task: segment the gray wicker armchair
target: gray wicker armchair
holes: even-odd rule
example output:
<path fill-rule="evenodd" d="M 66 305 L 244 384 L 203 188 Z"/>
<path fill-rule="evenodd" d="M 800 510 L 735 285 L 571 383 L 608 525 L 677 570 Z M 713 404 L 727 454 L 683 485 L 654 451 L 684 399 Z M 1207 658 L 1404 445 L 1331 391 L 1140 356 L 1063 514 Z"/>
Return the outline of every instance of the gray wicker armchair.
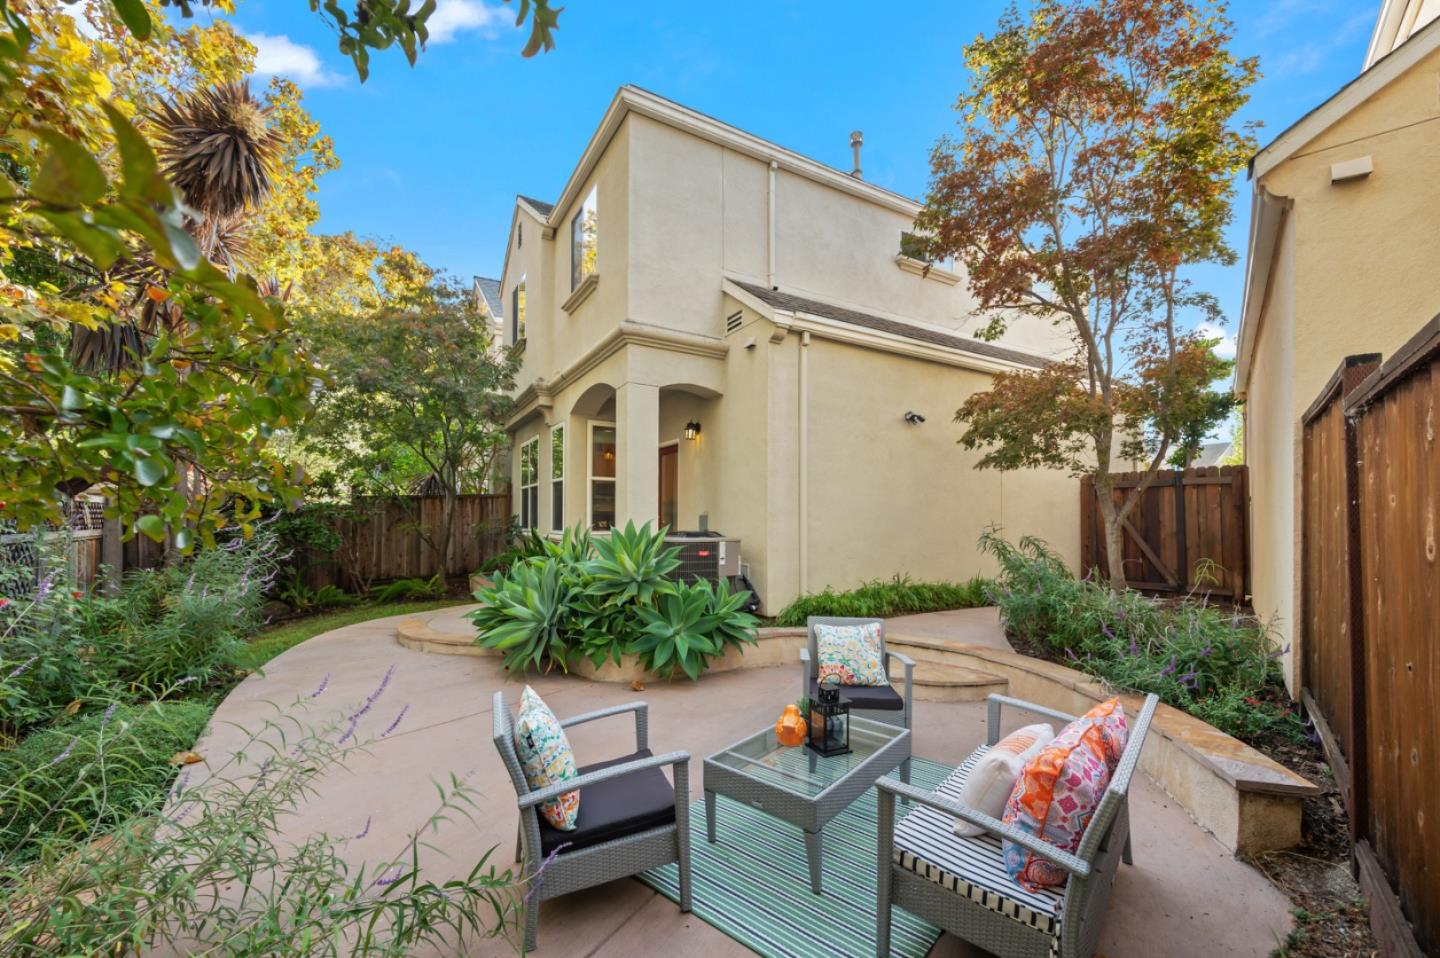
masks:
<path fill-rule="evenodd" d="M 637 742 L 633 753 L 578 768 L 578 778 L 540 790 L 529 789 L 514 744 L 514 717 L 499 691 L 492 698 L 492 738 L 516 789 L 520 819 L 516 859 L 523 864 L 523 874 L 533 881 L 526 912 L 525 950 L 536 949 L 539 902 L 678 861 L 681 911 L 690 911 L 691 885 L 688 809 L 688 753 L 679 751 L 653 756 L 648 747 L 648 705 L 643 702 L 625 704 L 561 720 L 565 728 L 607 717 L 634 713 Z M 542 804 L 577 788 L 582 792 L 576 830 L 567 832 L 552 828 L 537 811 Z M 673 765 L 673 784 L 667 782 L 661 768 Z M 548 857 L 542 876 L 535 877 Z"/>
<path fill-rule="evenodd" d="M 880 652 L 888 674 L 892 659 L 901 663 L 904 669 L 903 694 L 898 692 L 890 685 L 874 687 L 862 686 L 844 686 L 840 688 L 841 696 L 849 701 L 852 713 L 873 720 L 910 729 L 912 717 L 912 688 L 914 660 L 903 654 L 886 649 L 884 623 L 883 619 L 811 616 L 807 618 L 807 647 L 801 650 L 800 657 L 802 665 L 802 697 L 814 698 L 818 692 L 817 675 L 817 644 L 815 626 L 820 625 L 851 625 L 878 624 L 880 631 Z"/>
<path fill-rule="evenodd" d="M 1001 958 L 1088 958 L 1093 953 L 1118 862 L 1131 863 L 1127 794 L 1158 700 L 1148 694 L 1138 717 L 1131 721 L 1127 747 L 1074 855 L 959 803 L 960 787 L 980 757 L 1000 739 L 1001 705 L 1009 705 L 1069 722 L 1074 716 L 1005 696 L 989 695 L 987 744 L 978 749 L 933 792 L 883 778 L 878 784 L 877 956 L 889 958 L 892 906 L 900 907 Z M 1070 873 L 1065 886 L 1030 892 L 1013 883 L 1005 870 L 1001 848 L 1002 835 L 1056 864 Z M 953 830 L 956 818 L 984 827 L 987 834 L 974 838 L 958 837 Z M 915 806 L 896 822 L 896 797 L 910 800 Z"/>

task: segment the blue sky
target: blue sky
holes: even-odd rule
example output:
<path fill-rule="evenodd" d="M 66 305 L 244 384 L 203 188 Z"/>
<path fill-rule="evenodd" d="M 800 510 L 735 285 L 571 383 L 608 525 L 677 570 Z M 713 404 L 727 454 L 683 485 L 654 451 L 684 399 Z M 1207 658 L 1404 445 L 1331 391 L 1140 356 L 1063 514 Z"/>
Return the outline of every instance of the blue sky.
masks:
<path fill-rule="evenodd" d="M 920 0 L 902 5 L 735 0 L 726 4 L 567 0 L 555 51 L 528 60 L 518 56 L 525 37 L 511 26 L 514 5 L 488 0 L 442 0 L 431 22 L 435 38 L 412 70 L 397 51 L 374 57 L 368 82 L 359 83 L 349 62 L 336 52 L 333 34 L 297 0 L 244 0 L 234 20 L 258 44 L 260 70 L 287 74 L 305 89 L 307 106 L 333 138 L 343 167 L 321 180 L 322 231 L 350 231 L 406 245 L 434 265 L 460 276 L 498 275 L 515 193 L 551 199 L 558 193 L 619 84 L 635 83 L 826 163 L 849 168 L 848 131 L 863 129 L 865 177 L 917 199 L 926 191 L 928 151 L 938 136 L 955 128 L 951 105 L 963 82 L 962 46 L 994 24 L 1005 5 L 1001 0 Z M 1260 56 L 1263 75 L 1242 117 L 1261 122 L 1263 144 L 1358 73 L 1380 0 L 1245 0 L 1235 5 L 1237 54 Z M 1196 278 L 1222 300 L 1232 333 L 1238 321 L 1242 266 L 1204 268 Z M 1231 243 L 1242 257 L 1248 205 L 1238 202 Z"/>

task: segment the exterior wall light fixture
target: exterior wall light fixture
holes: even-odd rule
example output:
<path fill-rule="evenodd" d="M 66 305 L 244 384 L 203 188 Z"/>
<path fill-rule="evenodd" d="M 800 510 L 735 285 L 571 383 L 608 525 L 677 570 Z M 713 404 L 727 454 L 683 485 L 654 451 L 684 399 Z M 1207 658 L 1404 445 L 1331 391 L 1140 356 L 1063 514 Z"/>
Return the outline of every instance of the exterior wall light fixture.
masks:
<path fill-rule="evenodd" d="M 697 440 L 701 432 L 701 424 L 697 421 L 688 421 L 684 429 L 684 435 L 686 439 L 692 441 Z"/>

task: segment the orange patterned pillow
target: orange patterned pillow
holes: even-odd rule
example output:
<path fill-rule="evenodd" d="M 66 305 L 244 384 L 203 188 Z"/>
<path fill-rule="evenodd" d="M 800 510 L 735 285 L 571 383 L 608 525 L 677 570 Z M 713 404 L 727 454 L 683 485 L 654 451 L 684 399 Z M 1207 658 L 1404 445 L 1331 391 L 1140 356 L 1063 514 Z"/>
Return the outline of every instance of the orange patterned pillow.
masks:
<path fill-rule="evenodd" d="M 1129 734 L 1122 706 L 1117 697 L 1100 704 L 1064 728 L 1021 772 L 1007 803 L 1003 820 L 1067 852 L 1076 852 L 1122 753 Z M 1068 874 L 1060 867 L 1008 840 L 1003 842 L 1005 866 L 1012 879 L 1027 890 L 1063 885 Z"/>

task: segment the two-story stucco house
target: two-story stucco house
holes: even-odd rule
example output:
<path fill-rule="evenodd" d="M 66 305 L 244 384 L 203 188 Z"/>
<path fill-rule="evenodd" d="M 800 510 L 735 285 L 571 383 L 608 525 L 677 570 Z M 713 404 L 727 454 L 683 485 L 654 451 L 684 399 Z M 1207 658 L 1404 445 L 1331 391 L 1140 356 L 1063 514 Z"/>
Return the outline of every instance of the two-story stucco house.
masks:
<path fill-rule="evenodd" d="M 914 201 L 642 90 L 620 89 L 555 202 L 517 198 L 501 282 L 507 341 L 522 352 L 517 408 L 511 420 L 513 501 L 522 524 L 550 532 L 580 522 L 597 529 L 658 518 L 675 529 L 709 528 L 740 539 L 746 571 L 767 611 L 776 611 L 799 594 L 897 574 L 957 580 L 989 569 L 975 542 L 987 525 L 1043 537 L 1073 561 L 1078 552 L 1078 487 L 1065 473 L 977 471 L 978 454 L 961 449 L 954 410 L 1001 371 L 1038 366 L 1064 345 L 1048 323 L 1020 324 L 999 343 L 980 342 L 967 332 L 980 326 L 961 275 L 899 256 L 901 238 L 920 208 Z"/>
<path fill-rule="evenodd" d="M 1347 355 L 1378 353 L 1389 356 L 1440 311 L 1440 10 L 1440 0 L 1386 0 L 1381 7 L 1365 62 L 1355 78 L 1264 147 L 1251 161 L 1252 211 L 1234 389 L 1245 402 L 1245 459 L 1250 468 L 1252 600 L 1257 613 L 1275 618 L 1285 656 L 1287 682 L 1298 695 L 1302 610 L 1299 595 L 1302 416 Z"/>

